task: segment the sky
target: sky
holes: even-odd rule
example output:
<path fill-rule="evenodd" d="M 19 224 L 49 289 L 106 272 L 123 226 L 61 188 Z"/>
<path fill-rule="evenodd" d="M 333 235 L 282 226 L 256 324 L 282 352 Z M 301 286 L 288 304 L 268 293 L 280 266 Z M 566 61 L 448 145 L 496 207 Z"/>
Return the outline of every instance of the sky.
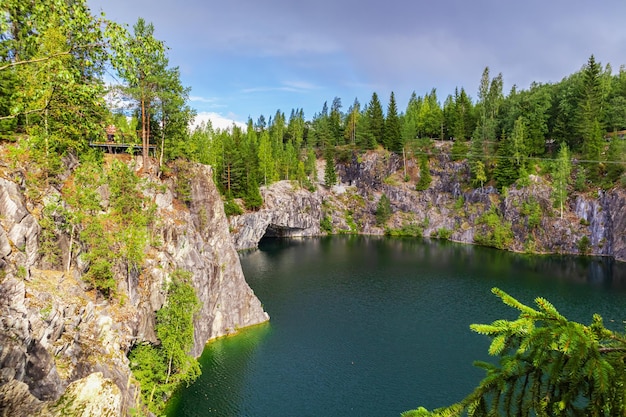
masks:
<path fill-rule="evenodd" d="M 610 64 L 615 72 L 626 62 L 626 0 L 515 0 L 387 0 L 383 1 L 355 0 L 86 0 L 93 13 L 104 12 L 109 19 L 132 26 L 141 17 L 154 24 L 156 38 L 165 42 L 171 67 L 180 67 L 182 84 L 191 88 L 190 104 L 198 113 L 197 121 L 211 119 L 215 127 L 227 127 L 234 122 L 245 123 L 250 117 L 255 123 L 262 114 L 267 120 L 280 109 L 288 118 L 292 109 L 302 108 L 307 120 L 320 112 L 325 101 L 330 106 L 335 96 L 341 99 L 342 111 L 347 111 L 356 98 L 364 106 L 377 93 L 385 111 L 393 90 L 400 113 L 404 110 L 413 91 L 421 97 L 435 88 L 440 102 L 461 86 L 475 101 L 483 69 L 488 66 L 492 76 L 503 73 L 505 95 L 514 84 L 520 89 L 527 89 L 532 81 L 543 83 L 557 82 L 582 68 L 592 54 L 603 65 Z"/>

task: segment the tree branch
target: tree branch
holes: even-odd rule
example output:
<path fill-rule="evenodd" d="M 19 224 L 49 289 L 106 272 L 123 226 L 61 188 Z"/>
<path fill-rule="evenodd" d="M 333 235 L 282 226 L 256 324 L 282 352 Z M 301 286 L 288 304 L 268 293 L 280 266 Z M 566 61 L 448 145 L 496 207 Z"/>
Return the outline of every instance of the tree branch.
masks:
<path fill-rule="evenodd" d="M 73 51 L 71 49 L 67 51 L 60 52 L 44 57 L 21 61 L 11 62 L 11 63 L 0 66 L 0 71 L 16 66 L 42 62 L 55 58 L 59 56 L 68 55 Z"/>

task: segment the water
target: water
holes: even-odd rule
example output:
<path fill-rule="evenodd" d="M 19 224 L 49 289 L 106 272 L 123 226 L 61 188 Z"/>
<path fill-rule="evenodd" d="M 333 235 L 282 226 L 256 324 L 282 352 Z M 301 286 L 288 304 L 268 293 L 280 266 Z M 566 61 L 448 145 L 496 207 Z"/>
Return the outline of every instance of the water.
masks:
<path fill-rule="evenodd" d="M 500 318 L 514 319 L 518 315 L 489 292 L 492 287 L 498 287 L 529 305 L 537 295 L 547 298 L 568 318 L 589 324 L 593 312 L 600 312 L 608 326 L 621 331 L 626 317 L 626 265 L 602 259 L 549 256 L 526 256 L 477 247 L 429 240 L 374 238 L 349 236 L 316 239 L 263 241 L 259 250 L 242 254 L 241 261 L 247 280 L 272 318 L 270 323 L 245 330 L 241 334 L 209 343 L 201 358 L 203 375 L 191 386 L 181 391 L 170 403 L 169 417 L 242 416 L 264 417 L 321 416 L 398 417 L 401 412 L 421 406 L 431 409 L 461 400 L 480 380 L 485 373 L 471 365 L 474 360 L 491 360 L 486 353 L 490 340 L 469 330 L 470 323 L 488 323 Z"/>

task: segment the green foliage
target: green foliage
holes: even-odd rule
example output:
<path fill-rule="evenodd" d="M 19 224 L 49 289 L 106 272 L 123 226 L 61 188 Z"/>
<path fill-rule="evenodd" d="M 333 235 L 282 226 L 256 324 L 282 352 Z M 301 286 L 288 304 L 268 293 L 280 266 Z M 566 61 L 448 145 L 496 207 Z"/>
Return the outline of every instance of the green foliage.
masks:
<path fill-rule="evenodd" d="M 404 224 L 400 229 L 393 229 L 389 228 L 385 229 L 385 235 L 395 237 L 423 237 L 423 225 L 414 223 Z"/>
<path fill-rule="evenodd" d="M 491 291 L 507 305 L 519 311 L 521 315 L 515 320 L 497 320 L 490 324 L 474 324 L 470 326 L 473 331 L 491 338 L 489 354 L 500 358 L 497 365 L 484 362 L 475 362 L 476 366 L 485 369 L 487 375 L 470 394 L 458 403 L 429 412 L 421 407 L 402 416 L 466 416 L 475 417 L 500 416 L 620 416 L 626 413 L 626 400 L 624 390 L 626 382 L 626 368 L 624 360 L 626 352 L 626 340 L 624 335 L 605 328 L 601 317 L 595 314 L 590 325 L 570 321 L 560 314 L 551 303 L 540 297 L 535 299 L 536 308 L 525 305 L 499 289 L 495 288 Z"/>
<path fill-rule="evenodd" d="M 554 203 L 560 210 L 561 214 L 561 218 L 563 218 L 563 207 L 567 198 L 567 188 L 569 184 L 572 170 L 572 164 L 567 144 L 563 143 L 559 152 L 552 175 L 552 196 L 554 199 Z"/>
<path fill-rule="evenodd" d="M 329 234 L 333 233 L 333 227 L 331 218 L 328 215 L 324 215 L 320 221 L 320 229 L 325 232 Z"/>
<path fill-rule="evenodd" d="M 177 199 L 184 203 L 188 207 L 192 200 L 191 187 L 192 171 L 189 162 L 181 159 L 177 160 L 173 165 L 174 171 L 176 175 L 175 190 Z"/>
<path fill-rule="evenodd" d="M 576 174 L 574 186 L 576 190 L 576 191 L 583 192 L 587 190 L 588 189 L 587 176 L 587 172 L 585 167 L 581 166 L 579 166 L 576 171 Z"/>
<path fill-rule="evenodd" d="M 453 230 L 442 227 L 437 230 L 436 235 L 437 238 L 445 240 L 449 240 L 453 233 Z"/>
<path fill-rule="evenodd" d="M 224 209 L 226 216 L 240 215 L 244 213 L 242 209 L 236 201 L 232 199 L 228 199 L 224 201 Z"/>
<path fill-rule="evenodd" d="M 356 222 L 354 221 L 353 214 L 350 210 L 346 210 L 345 215 L 345 220 L 347 224 L 349 229 L 347 233 L 355 234 L 358 232 L 358 228 Z"/>
<path fill-rule="evenodd" d="M 397 106 L 394 93 L 391 91 L 386 117 L 384 122 L 383 139 L 383 144 L 385 148 L 397 153 L 401 153 L 404 145 L 401 130 L 400 122 L 397 111 Z"/>
<path fill-rule="evenodd" d="M 158 415 L 163 411 L 166 401 L 178 386 L 184 383 L 188 385 L 196 379 L 201 373 L 198 362 L 189 354 L 194 342 L 193 317 L 199 311 L 200 305 L 190 281 L 191 273 L 181 270 L 176 270 L 171 275 L 169 284 L 166 289 L 168 298 L 164 306 L 157 313 L 156 332 L 160 342 L 160 346 L 144 345 L 136 345 L 129 354 L 130 363 L 133 374 L 140 384 L 141 388 L 141 397 L 144 404 L 150 411 Z"/>
<path fill-rule="evenodd" d="M 263 204 L 263 198 L 260 192 L 260 188 L 256 182 L 251 182 L 248 187 L 247 193 L 244 198 L 245 207 L 249 210 L 258 210 Z"/>
<path fill-rule="evenodd" d="M 577 244 L 578 249 L 580 254 L 582 255 L 586 255 L 588 254 L 590 250 L 591 244 L 590 240 L 588 236 L 585 235 L 581 238 L 580 238 Z"/>
<path fill-rule="evenodd" d="M 334 151 L 329 147 L 325 153 L 326 164 L 325 165 L 325 172 L 324 179 L 326 187 L 330 187 L 329 188 L 337 183 L 337 176 L 335 170 Z"/>
<path fill-rule="evenodd" d="M 115 270 L 125 270 L 128 275 L 138 271 L 145 257 L 146 248 L 149 243 L 148 227 L 153 221 L 155 206 L 142 192 L 142 181 L 133 170 L 119 160 L 113 162 L 108 173 L 104 170 L 97 158 L 87 157 L 75 171 L 73 179 L 63 191 L 70 208 L 62 213 L 62 226 L 73 238 L 75 230 L 79 230 L 79 237 L 85 249 L 81 255 L 84 261 L 88 263 L 88 269 L 83 278 L 105 297 L 110 298 L 117 294 L 117 283 L 115 279 Z M 97 188 L 106 180 L 110 191 L 109 200 L 110 212 L 104 213 Z"/>
<path fill-rule="evenodd" d="M 114 245 L 115 245 L 114 237 L 110 229 L 105 228 L 105 222 L 110 219 L 107 215 L 89 219 L 85 227 L 80 234 L 81 240 L 85 242 L 89 250 L 83 254 L 83 259 L 90 264 L 82 279 L 89 283 L 105 297 L 110 298 L 116 294 L 116 282 L 114 278 L 113 268 L 115 257 Z"/>
<path fill-rule="evenodd" d="M 535 229 L 540 225 L 543 214 L 541 206 L 537 200 L 531 197 L 529 200 L 522 202 L 522 207 L 519 213 L 527 217 L 527 225 L 529 229 Z"/>
<path fill-rule="evenodd" d="M 391 204 L 389 198 L 383 193 L 380 198 L 378 202 L 375 215 L 376 219 L 376 224 L 380 226 L 384 225 L 391 216 L 392 214 Z"/>
<path fill-rule="evenodd" d="M 477 244 L 503 249 L 507 248 L 513 243 L 513 234 L 510 223 L 506 222 L 493 206 L 489 211 L 483 214 L 478 220 L 478 224 L 483 225 L 483 230 L 475 233 L 474 239 Z"/>
<path fill-rule="evenodd" d="M 141 344 L 135 346 L 130 352 L 129 357 L 131 370 L 135 379 L 139 382 L 141 389 L 141 400 L 151 411 L 158 412 L 164 409 L 166 399 L 172 388 L 164 383 L 167 377 L 167 371 L 168 369 L 166 359 L 158 347 L 148 344 Z"/>
<path fill-rule="evenodd" d="M 61 261 L 61 250 L 58 243 L 57 232 L 57 228 L 55 218 L 55 214 L 62 210 L 57 202 L 46 204 L 43 209 L 41 218 L 39 222 L 41 229 L 39 236 L 39 252 L 44 261 L 54 266 L 60 265 Z"/>
<path fill-rule="evenodd" d="M 465 140 L 458 139 L 453 142 L 451 149 L 451 159 L 454 161 L 460 161 L 466 158 L 469 150 L 469 144 Z"/>
<path fill-rule="evenodd" d="M 420 176 L 419 180 L 416 185 L 416 191 L 423 191 L 429 188 L 432 180 L 430 173 L 429 162 L 427 155 L 422 155 L 420 158 Z"/>
<path fill-rule="evenodd" d="M 463 195 L 460 195 L 455 201 L 454 205 L 454 209 L 457 210 L 459 210 L 463 208 L 465 204 L 465 201 Z"/>

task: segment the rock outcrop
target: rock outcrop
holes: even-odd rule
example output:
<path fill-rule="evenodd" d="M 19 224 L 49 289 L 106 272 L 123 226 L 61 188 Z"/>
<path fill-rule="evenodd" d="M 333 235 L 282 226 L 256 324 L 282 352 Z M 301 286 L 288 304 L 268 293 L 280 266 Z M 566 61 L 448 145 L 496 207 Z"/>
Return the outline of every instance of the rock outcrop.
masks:
<path fill-rule="evenodd" d="M 320 219 L 322 215 L 322 206 L 323 198 L 321 192 L 312 193 L 288 181 L 282 181 L 261 189 L 265 207 L 257 211 L 244 214 L 240 216 L 231 216 L 229 220 L 234 244 L 238 250 L 256 247 L 263 236 L 273 237 L 291 237 L 316 236 L 320 234 Z"/>
<path fill-rule="evenodd" d="M 155 341 L 155 313 L 165 302 L 165 286 L 172 271 L 182 269 L 188 271 L 202 307 L 194 322 L 195 338 L 192 355 L 199 356 L 208 340 L 234 332 L 239 328 L 269 320 L 260 303 L 245 281 L 237 253 L 231 240 L 221 198 L 212 181 L 211 168 L 192 164 L 185 172 L 185 178 L 177 178 L 175 174 L 163 180 L 150 180 L 151 185 L 144 187 L 144 193 L 156 204 L 154 225 L 150 231 L 152 242 L 140 272 L 117 278 L 119 297 L 110 301 L 98 295 L 81 278 L 85 268 L 81 255 L 81 245 L 76 241 L 70 254 L 70 237 L 63 233 L 57 238 L 64 267 L 59 270 L 48 269 L 42 257 L 39 239 L 42 229 L 39 223 L 45 199 L 52 196 L 63 206 L 61 193 L 51 186 L 40 203 L 26 199 L 24 185 L 0 175 L 0 415 L 21 416 L 128 415 L 136 405 L 138 390 L 130 371 L 127 353 L 134 344 L 143 341 Z M 185 181 L 191 193 L 185 204 L 176 198 L 176 183 Z M 99 188 L 103 213 L 108 210 L 107 186 Z M 71 269 L 64 268 L 69 257 Z"/>
<path fill-rule="evenodd" d="M 265 200 L 261 210 L 230 218 L 231 229 L 237 249 L 256 247 L 262 236 L 314 236 L 328 232 L 343 233 L 383 234 L 387 230 L 402 230 L 427 237 L 441 237 L 463 243 L 485 242 L 501 248 L 521 252 L 578 254 L 583 253 L 613 257 L 626 262 L 626 192 L 620 188 L 589 194 L 571 194 L 562 219 L 553 205 L 551 186 L 542 177 L 531 175 L 527 184 L 522 187 L 510 187 L 504 194 L 489 186 L 476 189 L 468 187 L 469 171 L 467 163 L 451 161 L 448 152 L 437 153 L 430 161 L 431 184 L 425 191 L 416 191 L 415 186 L 420 174 L 414 160 L 408 159 L 405 171 L 402 159 L 394 154 L 382 152 L 367 152 L 335 167 L 341 184 L 328 189 L 319 184 L 313 193 L 285 182 L 273 184 L 262 190 Z M 379 200 L 384 193 L 389 198 L 393 214 L 384 226 L 377 224 L 375 215 Z M 327 231 L 315 226 L 326 222 Z M 498 223 L 494 236 L 493 223 L 496 219 Z"/>

